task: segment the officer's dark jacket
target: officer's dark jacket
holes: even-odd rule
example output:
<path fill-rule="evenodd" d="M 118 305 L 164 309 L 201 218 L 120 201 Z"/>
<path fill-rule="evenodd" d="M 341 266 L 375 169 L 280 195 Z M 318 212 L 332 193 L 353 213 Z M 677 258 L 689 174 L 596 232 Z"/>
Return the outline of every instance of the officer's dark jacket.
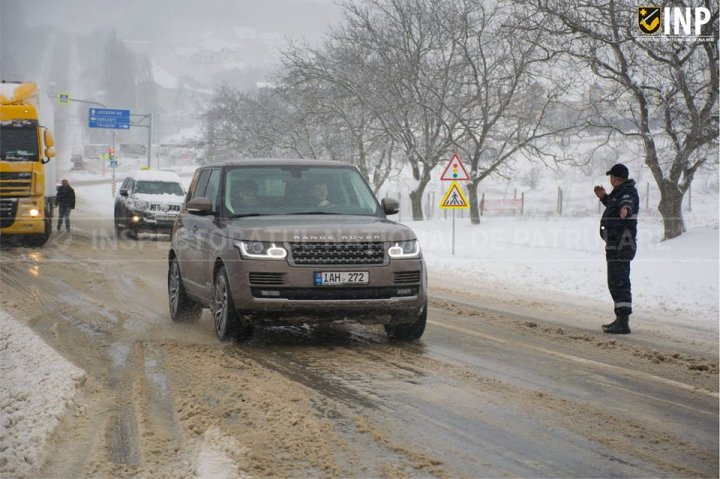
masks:
<path fill-rule="evenodd" d="M 58 206 L 68 207 L 74 210 L 75 206 L 75 196 L 74 189 L 68 185 L 67 186 L 61 185 L 57 191 L 56 199 Z"/>
<path fill-rule="evenodd" d="M 636 248 L 637 224 L 637 216 L 639 212 L 639 197 L 635 185 L 635 181 L 630 179 L 614 188 L 611 193 L 605 196 L 601 201 L 606 207 L 601 219 L 600 234 L 606 244 L 606 251 L 632 251 L 633 255 Z M 620 219 L 620 210 L 626 206 L 630 211 L 626 219 Z"/>

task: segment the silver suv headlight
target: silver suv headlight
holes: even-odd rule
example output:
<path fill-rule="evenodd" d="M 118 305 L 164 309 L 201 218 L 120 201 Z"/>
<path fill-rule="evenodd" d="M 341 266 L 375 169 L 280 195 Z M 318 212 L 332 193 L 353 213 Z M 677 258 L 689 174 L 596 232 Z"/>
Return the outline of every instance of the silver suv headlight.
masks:
<path fill-rule="evenodd" d="M 391 243 L 388 252 L 390 258 L 397 259 L 405 259 L 416 258 L 420 256 L 420 247 L 417 240 L 409 240 L 411 241 L 406 241 Z"/>
<path fill-rule="evenodd" d="M 139 200 L 135 199 L 137 200 L 133 200 L 130 202 L 130 206 L 138 210 L 147 210 L 149 206 L 148 202 L 143 200 Z"/>
<path fill-rule="evenodd" d="M 286 249 L 282 246 L 275 243 L 254 241 L 238 241 L 234 244 L 239 250 L 243 258 L 249 259 L 282 260 L 286 258 L 288 254 Z"/>

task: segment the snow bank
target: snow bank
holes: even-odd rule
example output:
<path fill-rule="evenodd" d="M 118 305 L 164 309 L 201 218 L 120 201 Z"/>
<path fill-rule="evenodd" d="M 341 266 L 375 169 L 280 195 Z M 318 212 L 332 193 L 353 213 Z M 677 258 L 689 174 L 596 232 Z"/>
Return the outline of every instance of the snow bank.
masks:
<path fill-rule="evenodd" d="M 449 287 L 471 291 L 479 281 L 489 281 L 508 286 L 513 291 L 547 292 L 549 298 L 556 292 L 611 304 L 611 299 L 607 289 L 604 245 L 598 233 L 599 218 L 483 218 L 480 225 L 471 225 L 469 219 L 455 219 L 455 255 L 452 254 L 452 222 L 450 214 L 448 219 L 439 218 L 422 222 L 406 222 L 418 235 L 430 274 L 437 273 L 456 277 L 458 281 Z M 658 220 L 641 218 L 638 228 L 638 253 L 632 264 L 631 275 L 634 305 L 639 312 L 645 309 L 659 310 L 683 324 L 691 324 L 712 330 L 717 328 L 719 284 L 719 236 L 717 228 L 699 228 L 672 240 L 662 242 L 662 224 Z"/>
<path fill-rule="evenodd" d="M 0 477 L 33 476 L 39 466 L 40 455 L 49 436 L 55 428 L 79 386 L 85 379 L 84 371 L 71 364 L 38 337 L 31 329 L 0 310 Z"/>

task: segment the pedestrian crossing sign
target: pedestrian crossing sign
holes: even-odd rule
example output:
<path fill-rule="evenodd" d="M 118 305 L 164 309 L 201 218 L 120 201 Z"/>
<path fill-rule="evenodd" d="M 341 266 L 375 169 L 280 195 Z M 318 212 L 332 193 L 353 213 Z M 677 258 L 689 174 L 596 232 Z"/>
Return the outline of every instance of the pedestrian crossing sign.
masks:
<path fill-rule="evenodd" d="M 450 187 L 442 199 L 440 206 L 441 209 L 465 209 L 469 208 L 469 204 L 458 183 L 453 181 Z"/>

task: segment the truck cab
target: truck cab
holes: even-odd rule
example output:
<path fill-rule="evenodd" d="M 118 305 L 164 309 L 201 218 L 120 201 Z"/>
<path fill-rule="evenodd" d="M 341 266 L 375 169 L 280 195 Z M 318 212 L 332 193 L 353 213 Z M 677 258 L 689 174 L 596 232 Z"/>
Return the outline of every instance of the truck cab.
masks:
<path fill-rule="evenodd" d="M 54 138 L 52 133 L 53 123 L 53 113 L 49 98 L 33 82 L 1 82 L 0 87 L 0 237 L 18 237 L 31 246 L 41 246 L 47 241 L 51 233 L 56 180 Z"/>

